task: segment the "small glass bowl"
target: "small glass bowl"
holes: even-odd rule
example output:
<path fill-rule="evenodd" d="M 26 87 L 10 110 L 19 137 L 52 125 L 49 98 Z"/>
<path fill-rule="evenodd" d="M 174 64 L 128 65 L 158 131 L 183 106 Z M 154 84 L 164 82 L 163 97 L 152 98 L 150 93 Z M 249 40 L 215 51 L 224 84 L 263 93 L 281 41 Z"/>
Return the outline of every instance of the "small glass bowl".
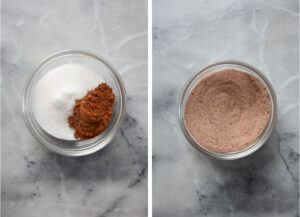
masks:
<path fill-rule="evenodd" d="M 192 145 L 197 149 L 207 155 L 217 159 L 228 160 L 232 160 L 242 158 L 247 156 L 253 153 L 261 147 L 266 141 L 269 137 L 271 133 L 277 117 L 277 108 L 276 95 L 274 90 L 270 83 L 267 79 L 259 70 L 248 64 L 238 61 L 225 61 L 217 62 L 206 67 L 202 69 L 198 72 L 193 75 L 186 83 L 183 88 L 180 98 L 179 117 L 179 123 L 184 135 L 191 145 Z M 200 144 L 195 141 L 187 130 L 184 118 L 184 112 L 187 99 L 191 92 L 203 77 L 213 73 L 225 69 L 234 69 L 245 72 L 254 76 L 260 80 L 264 84 L 268 91 L 270 96 L 271 104 L 271 108 L 269 120 L 260 136 L 251 144 L 244 149 L 232 152 L 218 152 L 207 149 Z"/>
<path fill-rule="evenodd" d="M 121 78 L 116 69 L 105 59 L 88 51 L 78 50 L 68 50 L 54 54 L 44 60 L 35 68 L 26 81 L 23 93 L 23 114 L 27 128 L 36 139 L 52 151 L 65 156 L 81 156 L 93 153 L 105 147 L 113 138 L 119 128 L 125 113 L 125 105 L 126 99 L 125 88 Z M 48 72 L 54 68 L 67 63 L 77 63 L 86 66 L 99 74 L 112 89 L 115 96 L 115 101 L 113 107 L 114 114 L 112 115 L 111 120 L 105 131 L 98 136 L 91 139 L 82 141 L 80 140 L 65 140 L 54 137 L 41 128 L 34 116 L 32 109 L 32 93 L 38 81 Z"/>

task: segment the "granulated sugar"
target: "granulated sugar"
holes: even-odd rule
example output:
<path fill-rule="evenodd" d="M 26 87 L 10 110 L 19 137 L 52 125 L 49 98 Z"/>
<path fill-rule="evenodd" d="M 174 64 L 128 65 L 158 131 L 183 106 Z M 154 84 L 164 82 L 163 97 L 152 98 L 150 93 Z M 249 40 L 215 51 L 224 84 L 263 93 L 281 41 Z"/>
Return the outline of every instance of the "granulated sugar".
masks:
<path fill-rule="evenodd" d="M 75 103 L 75 99 L 82 98 L 87 92 L 89 90 L 93 89 L 98 86 L 100 82 L 105 82 L 101 76 L 85 66 L 78 64 L 64 64 L 48 72 L 40 79 L 35 87 L 33 94 L 33 105 L 32 105 L 35 118 L 41 127 L 47 132 L 53 136 L 61 139 L 70 140 L 75 140 L 74 135 L 74 130 L 69 127 L 68 122 L 68 116 L 72 114 L 72 110 Z"/>
<path fill-rule="evenodd" d="M 187 128 L 189 132 L 195 141 L 202 146 L 212 151 L 227 152 L 236 151 L 247 147 L 257 139 L 264 129 L 269 120 L 270 106 L 270 96 L 264 84 L 255 77 L 244 72 L 231 69 L 216 72 L 202 79 L 194 88 L 188 98 L 186 104 L 184 117 Z"/>

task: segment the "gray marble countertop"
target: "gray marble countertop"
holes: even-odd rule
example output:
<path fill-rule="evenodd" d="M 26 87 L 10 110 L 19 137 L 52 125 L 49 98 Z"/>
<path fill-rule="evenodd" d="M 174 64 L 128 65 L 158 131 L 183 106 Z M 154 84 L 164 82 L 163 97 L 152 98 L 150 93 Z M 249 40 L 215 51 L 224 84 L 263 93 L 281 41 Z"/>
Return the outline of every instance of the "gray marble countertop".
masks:
<path fill-rule="evenodd" d="M 153 217 L 192 217 L 196 216 L 223 217 L 294 217 L 299 216 L 298 206 L 299 202 L 299 91 L 299 33 L 298 23 L 299 17 L 297 0 L 254 1 L 220 0 L 188 0 L 184 1 L 154 0 L 153 5 L 153 161 Z M 179 127 L 178 120 L 178 109 L 179 95 L 184 84 L 193 73 L 212 62 L 227 59 L 237 59 L 253 65 L 260 69 L 272 83 L 277 94 L 279 110 L 277 124 L 268 142 L 258 151 L 252 155 L 243 159 L 234 161 L 224 161 L 214 160 L 197 151 L 185 139 Z"/>
<path fill-rule="evenodd" d="M 120 216 L 136 217 L 147 216 L 147 4 L 147 0 L 113 1 L 108 0 L 64 1 L 25 1 L 19 0 L 13 1 L 3 0 L 2 5 L 2 66 L 2 100 L 1 104 L 2 128 L 1 172 L 2 178 L 2 203 L 1 212 L 3 217 L 55 217 L 59 216 L 82 217 L 107 217 Z M 26 77 L 40 61 L 49 55 L 67 49 L 86 49 L 102 55 L 108 59 L 119 71 L 125 84 L 127 93 L 127 114 L 119 132 L 111 143 L 105 149 L 87 157 L 73 158 L 64 157 L 51 153 L 35 140 L 26 128 L 22 117 L 21 98 L 22 90 Z"/>

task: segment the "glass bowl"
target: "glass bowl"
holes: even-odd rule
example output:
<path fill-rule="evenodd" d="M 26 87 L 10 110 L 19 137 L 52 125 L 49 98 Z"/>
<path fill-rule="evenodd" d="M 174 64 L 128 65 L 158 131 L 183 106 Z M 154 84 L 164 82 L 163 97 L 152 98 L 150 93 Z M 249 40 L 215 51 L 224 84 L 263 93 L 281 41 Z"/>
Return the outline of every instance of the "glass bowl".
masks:
<path fill-rule="evenodd" d="M 239 61 L 235 61 L 225 61 L 217 62 L 206 67 L 202 69 L 198 72 L 192 75 L 192 77 L 188 80 L 184 86 L 180 97 L 179 116 L 179 123 L 184 135 L 191 145 L 203 153 L 207 155 L 217 159 L 228 160 L 232 160 L 242 158 L 251 154 L 258 150 L 265 142 L 267 140 L 271 133 L 277 117 L 277 108 L 276 95 L 274 90 L 271 84 L 263 74 L 259 70 L 248 64 Z M 271 102 L 271 108 L 269 120 L 260 136 L 251 144 L 245 148 L 237 151 L 231 152 L 218 152 L 206 149 L 205 147 L 195 141 L 187 130 L 184 118 L 184 112 L 187 99 L 193 89 L 199 82 L 203 77 L 218 71 L 224 70 L 225 69 L 234 69 L 245 72 L 254 76 L 260 80 L 265 86 L 269 93 Z"/>
<path fill-rule="evenodd" d="M 93 153 L 105 147 L 113 138 L 119 129 L 125 113 L 125 106 L 126 98 L 125 89 L 121 77 L 113 66 L 105 59 L 88 51 L 78 50 L 69 50 L 57 53 L 47 58 L 40 63 L 29 76 L 24 86 L 22 101 L 23 99 L 23 114 L 27 128 L 36 139 L 50 150 L 56 153 L 67 156 L 81 156 Z M 114 114 L 111 116 L 111 120 L 104 132 L 103 132 L 97 137 L 87 140 L 65 140 L 54 137 L 41 128 L 36 119 L 32 110 L 32 93 L 37 82 L 48 72 L 54 68 L 67 63 L 77 63 L 85 66 L 100 74 L 100 75 L 112 89 L 115 96 L 115 101 L 113 107 Z"/>

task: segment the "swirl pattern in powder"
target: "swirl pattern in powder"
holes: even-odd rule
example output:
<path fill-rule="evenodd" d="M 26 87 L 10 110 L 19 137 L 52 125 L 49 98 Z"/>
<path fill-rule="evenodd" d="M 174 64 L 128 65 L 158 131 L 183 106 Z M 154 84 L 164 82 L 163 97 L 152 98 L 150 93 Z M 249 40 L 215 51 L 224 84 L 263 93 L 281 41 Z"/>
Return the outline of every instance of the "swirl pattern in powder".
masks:
<path fill-rule="evenodd" d="M 186 126 L 190 134 L 197 143 L 209 150 L 221 152 L 228 152 L 240 150 L 247 147 L 257 139 L 264 129 L 268 122 L 270 114 L 270 96 L 266 88 L 262 82 L 252 75 L 232 69 L 228 69 L 216 72 L 203 78 L 194 88 L 188 98 L 185 107 L 184 118 Z"/>

